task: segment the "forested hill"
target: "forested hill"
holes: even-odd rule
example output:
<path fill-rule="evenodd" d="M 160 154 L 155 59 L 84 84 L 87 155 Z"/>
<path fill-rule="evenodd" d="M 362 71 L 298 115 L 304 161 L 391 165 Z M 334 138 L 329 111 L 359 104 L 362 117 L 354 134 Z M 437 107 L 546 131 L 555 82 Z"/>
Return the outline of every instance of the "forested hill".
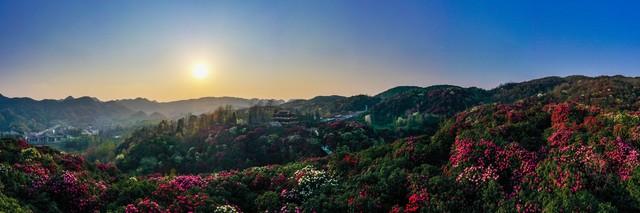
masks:
<path fill-rule="evenodd" d="M 70 97 L 60 100 L 36 100 L 29 98 L 11 98 L 0 95 L 0 132 L 7 131 L 16 131 L 22 133 L 42 130 L 58 124 L 70 125 L 80 128 L 91 126 L 101 128 L 115 126 L 126 126 L 137 122 L 150 120 L 157 121 L 164 119 L 172 119 L 189 114 L 199 114 L 213 111 L 218 108 L 225 106 L 231 106 L 236 109 L 249 107 L 255 105 L 277 105 L 284 102 L 280 100 L 260 99 L 248 99 L 228 97 L 211 97 L 170 102 L 158 102 L 140 98 L 104 102 L 92 97 L 82 97 L 78 98 Z"/>
<path fill-rule="evenodd" d="M 369 109 L 374 123 L 378 125 L 388 125 L 400 118 L 406 118 L 415 113 L 428 114 L 439 116 L 450 116 L 473 106 L 492 103 L 509 103 L 528 98 L 535 98 L 553 101 L 577 101 L 592 104 L 612 106 L 622 109 L 629 109 L 640 106 L 639 96 L 640 78 L 617 76 L 590 77 L 582 76 L 569 76 L 567 77 L 548 77 L 517 83 L 506 83 L 490 90 L 473 87 L 467 88 L 450 85 L 438 85 L 425 87 L 409 86 L 401 86 L 389 89 L 374 96 L 359 95 L 350 97 L 336 96 L 319 96 L 313 99 L 293 101 L 280 105 L 284 108 L 296 110 L 302 113 L 311 112 L 317 112 L 324 114 L 344 113 L 348 111 L 357 111 Z"/>
<path fill-rule="evenodd" d="M 86 162 L 82 157 L 60 153 L 44 147 L 33 147 L 20 140 L 3 140 L 0 147 L 0 207 L 13 212 L 73 211 L 78 212 L 412 212 L 640 212 L 640 79 L 619 76 L 594 78 L 578 76 L 564 78 L 553 77 L 503 85 L 491 90 L 444 85 L 424 88 L 412 87 L 397 88 L 376 97 L 362 96 L 348 97 L 328 96 L 276 106 L 256 106 L 243 110 L 221 108 L 213 112 L 162 123 L 136 131 L 116 148 L 117 156 L 107 162 Z M 339 114 L 356 113 L 349 119 L 324 119 L 304 113 L 328 108 Z M 299 112 L 295 122 L 284 121 L 263 116 L 284 108 Z M 345 103 L 370 106 L 363 110 Z"/>
<path fill-rule="evenodd" d="M 7 131 L 12 130 L 20 132 L 38 131 L 62 123 L 79 127 L 83 127 L 91 125 L 98 126 L 105 126 L 129 122 L 132 122 L 132 117 L 136 117 L 140 119 L 146 119 L 146 116 L 133 116 L 137 113 L 126 107 L 116 103 L 106 103 L 90 97 L 84 97 L 76 98 L 70 97 L 60 100 L 36 100 L 29 98 L 11 98 L 0 96 L 0 131 Z"/>
<path fill-rule="evenodd" d="M 142 111 L 149 114 L 154 113 L 160 113 L 170 118 L 174 118 L 181 117 L 187 114 L 199 114 L 211 112 L 220 107 L 231 106 L 236 109 L 247 108 L 256 105 L 278 105 L 284 102 L 283 100 L 269 99 L 248 99 L 233 97 L 203 97 L 203 98 L 184 100 L 165 102 L 152 101 L 144 98 L 131 99 L 127 99 L 112 101 L 110 102 L 120 104 L 130 109 L 137 111 Z"/>
<path fill-rule="evenodd" d="M 189 114 L 198 114 L 212 112 L 223 106 L 231 106 L 235 109 L 247 108 L 255 105 L 276 106 L 295 111 L 300 114 L 318 113 L 323 116 L 368 110 L 375 125 L 387 126 L 396 122 L 399 118 L 408 119 L 415 113 L 439 117 L 451 115 L 473 106 L 495 102 L 508 103 L 522 99 L 540 96 L 554 100 L 577 100 L 603 104 L 624 103 L 620 108 L 628 108 L 637 106 L 637 101 L 629 100 L 637 97 L 635 91 L 638 87 L 638 79 L 619 76 L 594 78 L 582 76 L 549 77 L 518 83 L 508 83 L 487 91 L 476 87 L 466 88 L 449 85 L 439 85 L 426 87 L 408 86 L 395 87 L 374 96 L 358 95 L 350 97 L 338 96 L 320 96 L 307 100 L 294 100 L 287 102 L 271 99 L 248 99 L 229 97 L 210 97 L 169 102 L 160 102 L 139 98 L 103 102 L 95 98 L 87 97 L 75 98 L 71 97 L 61 100 L 35 100 L 28 98 L 10 98 L 0 95 L 0 131 L 8 131 L 12 130 L 20 132 L 38 131 L 61 123 L 78 127 L 124 125 L 146 120 L 173 119 Z"/>

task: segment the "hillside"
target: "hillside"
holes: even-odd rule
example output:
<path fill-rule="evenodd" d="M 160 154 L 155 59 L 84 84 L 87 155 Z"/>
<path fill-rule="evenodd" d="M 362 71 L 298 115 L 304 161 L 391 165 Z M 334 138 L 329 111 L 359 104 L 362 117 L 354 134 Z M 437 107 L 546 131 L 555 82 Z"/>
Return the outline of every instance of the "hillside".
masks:
<path fill-rule="evenodd" d="M 256 105 L 277 105 L 283 102 L 279 100 L 253 99 L 247 99 L 228 97 L 211 97 L 170 102 L 158 102 L 140 98 L 134 99 L 111 101 L 104 102 L 92 97 L 68 98 L 60 100 L 36 100 L 29 98 L 11 98 L 0 95 L 0 132 L 5 131 L 29 132 L 42 130 L 57 124 L 63 124 L 83 128 L 89 126 L 101 128 L 109 128 L 115 126 L 127 126 L 142 121 L 159 121 L 165 119 L 174 119 L 189 114 L 198 114 L 212 112 L 218 108 L 229 105 L 236 109 L 245 108 Z"/>
<path fill-rule="evenodd" d="M 232 97 L 204 97 L 204 98 L 164 102 L 151 101 L 143 98 L 118 100 L 109 102 L 120 104 L 134 111 L 142 111 L 148 114 L 155 113 L 160 113 L 169 117 L 170 118 L 178 118 L 190 113 L 193 114 L 199 114 L 212 112 L 218 108 L 229 105 L 237 109 L 250 107 L 256 105 L 278 105 L 285 102 L 281 100 L 267 99 L 248 99 Z"/>
<path fill-rule="evenodd" d="M 329 96 L 283 104 L 272 108 L 301 106 L 295 110 L 329 107 L 339 113 L 355 109 L 342 106 L 362 106 L 377 102 L 364 113 L 370 115 L 388 115 L 391 124 L 382 125 L 368 124 L 363 117 L 333 121 L 312 119 L 281 125 L 272 125 L 268 122 L 244 123 L 252 110 L 218 109 L 211 113 L 190 116 L 137 130 L 116 149 L 117 156 L 108 164 L 90 162 L 46 148 L 32 147 L 19 140 L 3 140 L 0 149 L 0 181 L 2 188 L 0 203 L 15 212 L 30 209 L 34 211 L 69 209 L 73 211 L 166 212 L 408 212 L 640 212 L 640 98 L 640 79 L 619 76 L 599 77 L 570 76 L 565 78 L 554 77 L 504 85 L 492 90 L 451 86 L 397 89 L 377 97 L 361 96 L 347 97 Z M 422 113 L 439 118 L 434 120 L 415 118 Z M 70 196 L 78 200 L 60 199 Z M 61 184 L 70 190 L 58 189 Z"/>
<path fill-rule="evenodd" d="M 128 108 L 116 103 L 110 103 L 102 102 L 94 98 L 86 97 L 75 98 L 71 97 L 61 100 L 43 100 L 39 101 L 28 98 L 11 98 L 0 96 L 0 131 L 7 131 L 12 130 L 20 132 L 36 131 L 48 128 L 56 124 L 65 124 L 80 127 L 90 126 L 90 125 L 102 127 L 128 123 L 137 121 L 150 119 L 146 114 L 142 115 Z"/>

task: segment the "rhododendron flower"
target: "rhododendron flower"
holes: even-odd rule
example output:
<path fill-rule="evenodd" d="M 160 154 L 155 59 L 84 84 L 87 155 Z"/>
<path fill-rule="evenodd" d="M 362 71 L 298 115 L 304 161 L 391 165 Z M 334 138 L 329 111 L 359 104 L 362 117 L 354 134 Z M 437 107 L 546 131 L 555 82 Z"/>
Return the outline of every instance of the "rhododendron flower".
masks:
<path fill-rule="evenodd" d="M 409 202 L 406 204 L 405 208 L 405 212 L 410 213 L 419 212 L 420 208 L 424 206 L 429 199 L 429 196 L 427 192 L 423 190 L 423 191 L 416 193 L 412 194 L 409 198 Z"/>
<path fill-rule="evenodd" d="M 337 181 L 330 175 L 324 171 L 315 169 L 310 166 L 308 166 L 295 172 L 294 176 L 298 184 L 299 191 L 302 196 L 305 197 L 315 193 L 318 190 L 323 189 L 329 187 L 334 187 L 337 185 Z"/>
<path fill-rule="evenodd" d="M 489 167 L 477 166 L 469 166 L 471 167 L 467 167 L 457 176 L 456 181 L 460 182 L 467 181 L 473 183 L 474 185 L 478 185 L 482 183 L 484 183 L 490 180 L 496 180 L 500 177 L 497 173 L 496 169 L 490 166 Z"/>
<path fill-rule="evenodd" d="M 635 168 L 636 168 L 640 165 L 640 161 L 638 159 L 639 155 L 638 150 L 634 148 L 629 144 L 624 141 L 619 137 L 613 142 L 613 149 L 606 151 L 605 154 L 613 163 L 615 169 L 622 180 L 628 180 L 631 176 L 631 174 Z"/>
<path fill-rule="evenodd" d="M 573 131 L 569 129 L 565 128 L 559 128 L 561 129 L 556 130 L 552 135 L 547 138 L 551 146 L 560 147 L 566 146 L 573 135 Z"/>
<path fill-rule="evenodd" d="M 223 206 L 218 206 L 214 211 L 214 213 L 239 213 L 243 212 L 237 207 L 232 205 L 221 205 Z"/>

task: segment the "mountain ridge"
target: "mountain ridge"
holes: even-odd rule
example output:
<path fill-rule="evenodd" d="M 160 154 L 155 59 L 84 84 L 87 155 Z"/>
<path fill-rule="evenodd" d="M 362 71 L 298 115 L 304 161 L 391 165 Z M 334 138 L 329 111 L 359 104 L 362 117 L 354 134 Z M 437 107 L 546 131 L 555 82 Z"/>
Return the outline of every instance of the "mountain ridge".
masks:
<path fill-rule="evenodd" d="M 621 91 L 620 84 L 635 88 L 637 77 L 613 76 L 603 76 L 591 77 L 579 75 L 562 77 L 552 76 L 515 83 L 504 83 L 492 89 L 485 89 L 474 87 L 464 87 L 443 84 L 424 87 L 414 86 L 401 86 L 390 88 L 373 96 L 365 95 L 344 96 L 336 95 L 317 96 L 313 98 L 289 100 L 228 97 L 209 97 L 163 102 L 142 98 L 102 101 L 94 97 L 84 96 L 76 98 L 70 96 L 64 99 L 49 99 L 37 100 L 26 97 L 11 97 L 0 96 L 0 130 L 14 130 L 27 131 L 31 129 L 41 129 L 59 121 L 67 122 L 78 125 L 90 125 L 99 119 L 106 122 L 100 125 L 111 125 L 121 123 L 140 110 L 152 118 L 164 117 L 174 119 L 190 114 L 199 114 L 211 112 L 220 107 L 231 105 L 234 109 L 247 108 L 257 105 L 274 105 L 304 113 L 319 112 L 324 115 L 372 109 L 374 121 L 387 123 L 401 115 L 408 115 L 414 112 L 421 112 L 437 114 L 448 114 L 457 112 L 469 106 L 491 102 L 511 102 L 540 94 L 552 94 L 554 98 L 562 99 L 567 98 L 579 99 L 581 94 L 565 98 L 562 87 L 573 87 L 569 84 L 583 81 L 593 85 L 577 89 L 584 91 L 604 85 Z M 464 103 L 461 107 L 454 109 L 444 109 L 439 106 L 457 106 L 446 102 L 450 101 Z M 635 96 L 631 93 L 623 93 L 630 98 Z M 590 97 L 599 95 L 594 92 Z M 139 112 L 136 117 L 141 120 Z M 82 119 L 74 119 L 80 115 Z M 603 100 L 608 97 L 598 97 Z"/>

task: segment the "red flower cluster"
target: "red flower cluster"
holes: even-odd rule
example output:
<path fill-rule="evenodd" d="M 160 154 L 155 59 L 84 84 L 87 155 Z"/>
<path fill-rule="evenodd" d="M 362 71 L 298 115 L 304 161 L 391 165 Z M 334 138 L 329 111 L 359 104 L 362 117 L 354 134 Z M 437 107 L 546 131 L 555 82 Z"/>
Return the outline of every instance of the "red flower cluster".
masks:
<path fill-rule="evenodd" d="M 358 161 L 358 158 L 356 156 L 349 154 L 345 154 L 343 158 L 343 161 L 349 165 L 352 166 L 357 165 Z"/>
<path fill-rule="evenodd" d="M 628 180 L 630 177 L 634 169 L 640 165 L 640 163 L 638 159 L 639 155 L 638 150 L 635 149 L 629 144 L 624 141 L 619 137 L 612 143 L 613 148 L 605 152 L 605 155 L 609 158 L 613 165 L 613 170 L 616 171 L 622 180 Z"/>
<path fill-rule="evenodd" d="M 406 213 L 410 213 L 419 212 L 420 208 L 426 205 L 429 200 L 429 196 L 427 192 L 423 190 L 417 193 L 412 194 L 409 198 L 409 202 L 405 205 L 405 209 L 404 209 Z"/>
<path fill-rule="evenodd" d="M 158 187 L 153 193 L 153 195 L 164 200 L 171 200 L 182 193 L 192 188 L 197 187 L 203 188 L 207 186 L 208 182 L 199 176 L 189 175 L 185 176 L 178 176 L 167 182 L 161 182 Z"/>
<path fill-rule="evenodd" d="M 96 167 L 100 170 L 104 172 L 111 171 L 115 170 L 116 168 L 114 164 L 112 163 L 96 163 Z"/>
<path fill-rule="evenodd" d="M 61 175 L 51 179 L 48 184 L 47 189 L 52 196 L 59 200 L 57 201 L 65 206 L 63 208 L 69 208 L 69 211 L 77 211 L 81 212 L 90 211 L 96 207 L 92 206 L 97 202 L 97 196 L 91 195 L 88 184 L 81 181 L 73 172 L 69 171 L 64 171 Z"/>
<path fill-rule="evenodd" d="M 510 123 L 514 123 L 520 121 L 524 118 L 524 113 L 519 110 L 523 107 L 521 104 L 510 105 L 508 104 L 498 104 L 497 107 L 496 115 L 504 115 L 506 119 L 506 121 Z"/>
<path fill-rule="evenodd" d="M 623 140 L 619 137 L 616 140 L 610 141 L 606 138 L 602 138 L 597 144 L 589 145 L 578 143 L 568 144 L 565 139 L 569 136 L 555 137 L 552 135 L 549 139 L 551 144 L 556 144 L 549 152 L 549 157 L 547 161 L 556 166 L 549 171 L 549 178 L 553 186 L 560 188 L 568 188 L 575 192 L 586 187 L 584 179 L 608 173 L 617 173 L 622 180 L 627 180 L 630 178 L 632 171 L 640 165 L 639 157 L 640 153 L 628 143 Z M 544 182 L 540 187 L 545 189 Z M 553 134 L 557 136 L 562 134 Z M 603 149 L 605 151 L 596 151 Z"/>
<path fill-rule="evenodd" d="M 408 155 L 410 160 L 415 161 L 417 161 L 415 154 L 414 156 L 415 150 L 415 143 L 417 139 L 417 138 L 412 136 L 407 138 L 404 141 L 403 147 L 399 149 L 397 149 L 394 153 L 394 157 L 398 157 Z"/>
<path fill-rule="evenodd" d="M 174 204 L 169 205 L 167 209 L 168 212 L 194 212 L 200 207 L 206 206 L 205 205 L 208 198 L 207 194 L 201 193 L 197 193 L 199 194 L 187 195 L 180 195 L 176 197 L 173 203 Z"/>
<path fill-rule="evenodd" d="M 125 209 L 125 213 L 160 213 L 164 212 L 158 203 L 149 199 L 150 198 L 146 198 L 137 203 L 137 205 L 132 204 L 128 204 Z"/>
<path fill-rule="evenodd" d="M 29 146 L 28 142 L 24 139 L 21 139 L 17 141 L 18 145 L 18 146 L 21 150 L 29 147 Z"/>
<path fill-rule="evenodd" d="M 19 170 L 20 170 L 26 174 L 31 176 L 33 177 L 32 184 L 32 189 L 30 190 L 36 190 L 43 186 L 50 178 L 50 172 L 48 168 L 43 167 L 41 163 L 35 163 L 37 164 L 29 165 L 15 164 L 14 167 Z"/>
<path fill-rule="evenodd" d="M 72 155 L 64 155 L 64 156 L 61 160 L 62 164 L 66 170 L 75 171 L 81 171 L 85 162 L 84 158 L 82 156 Z"/>
<path fill-rule="evenodd" d="M 274 188 L 282 185 L 287 182 L 287 176 L 282 173 L 281 173 L 271 178 L 271 187 Z"/>
<path fill-rule="evenodd" d="M 513 182 L 514 187 L 521 183 L 523 179 L 528 176 L 535 175 L 535 169 L 537 165 L 538 158 L 536 153 L 528 151 L 523 148 L 516 143 L 507 144 L 504 148 L 497 145 L 493 141 L 482 140 L 477 143 L 468 139 L 457 139 L 454 144 L 454 149 L 450 157 L 450 161 L 453 168 L 462 168 L 456 179 L 458 181 L 469 181 L 475 184 L 479 184 L 491 180 L 495 180 L 499 179 L 501 174 Z"/>
<path fill-rule="evenodd" d="M 546 106 L 550 109 L 551 113 L 551 115 L 552 127 L 560 129 L 560 128 L 564 128 L 566 127 L 566 123 L 569 119 L 569 117 L 571 110 L 573 106 L 571 104 L 567 103 L 559 103 L 561 104 L 550 105 Z"/>
<path fill-rule="evenodd" d="M 557 129 L 552 135 L 547 138 L 548 141 L 552 147 L 562 147 L 567 146 L 569 141 L 573 135 L 573 131 L 567 128 L 562 127 L 562 128 Z"/>
<path fill-rule="evenodd" d="M 174 186 L 174 188 L 180 191 L 185 191 L 193 187 L 205 187 L 208 183 L 199 176 L 194 176 L 190 175 L 188 176 L 178 176 L 169 182 L 170 185 Z"/>

